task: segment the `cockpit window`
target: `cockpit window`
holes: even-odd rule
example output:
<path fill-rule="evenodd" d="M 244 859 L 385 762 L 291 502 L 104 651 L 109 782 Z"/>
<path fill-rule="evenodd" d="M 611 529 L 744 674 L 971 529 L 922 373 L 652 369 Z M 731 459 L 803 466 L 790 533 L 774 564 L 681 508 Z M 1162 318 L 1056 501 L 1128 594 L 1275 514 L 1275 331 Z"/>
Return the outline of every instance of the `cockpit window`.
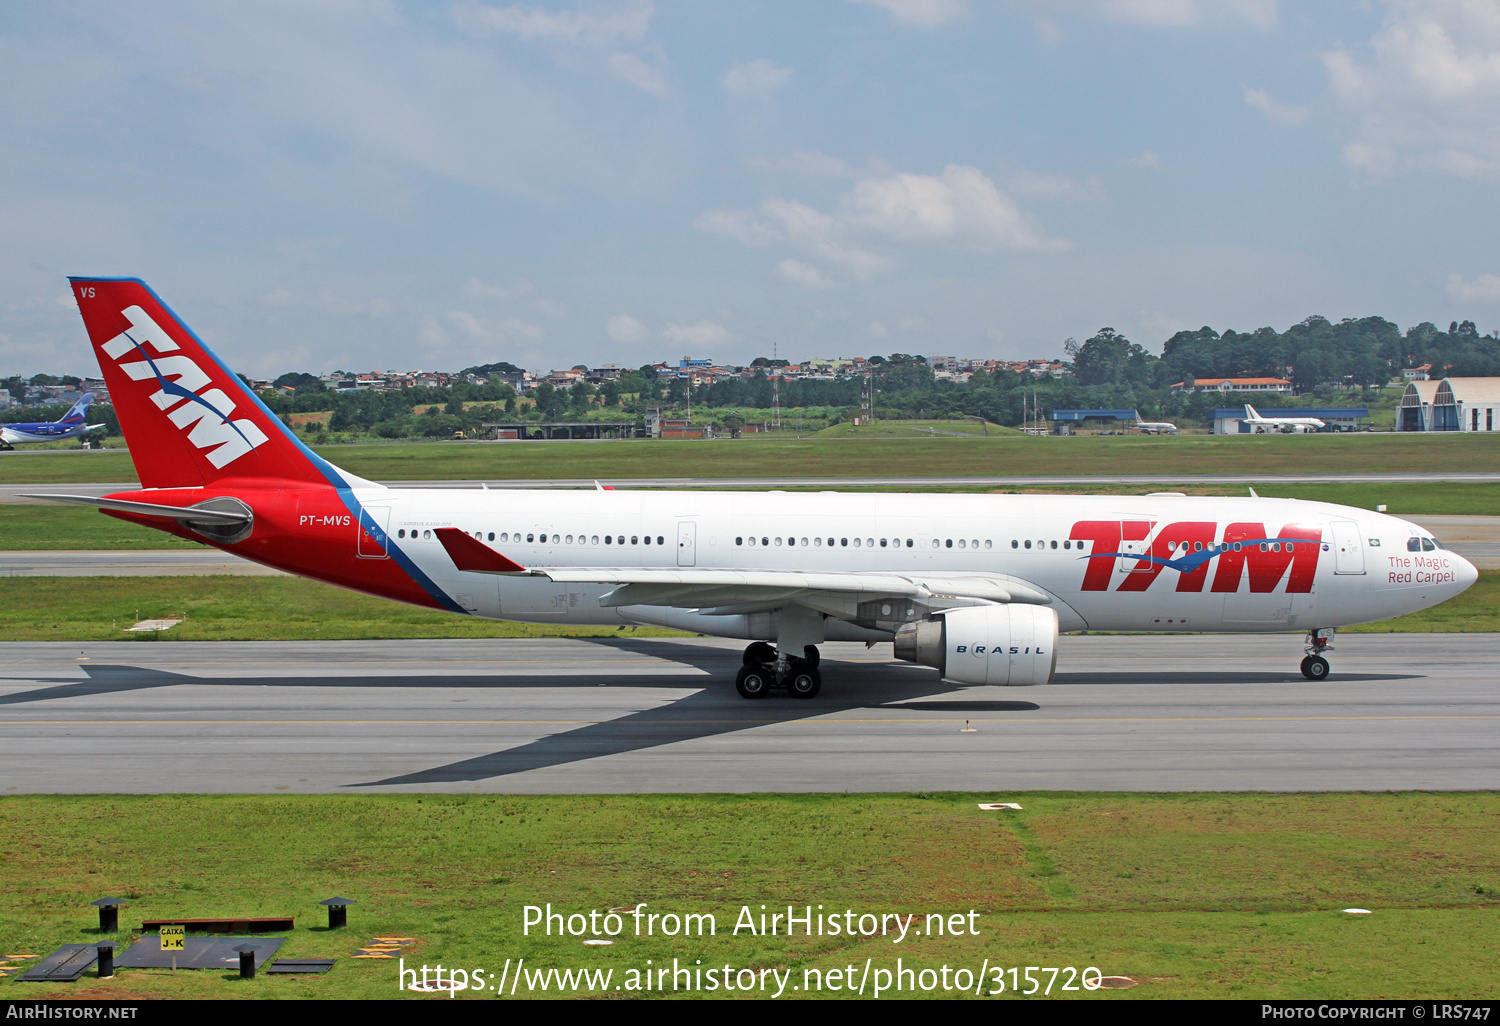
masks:
<path fill-rule="evenodd" d="M 1416 537 L 1408 538 L 1407 547 L 1408 551 L 1415 552 L 1421 551 L 1421 539 Z"/>

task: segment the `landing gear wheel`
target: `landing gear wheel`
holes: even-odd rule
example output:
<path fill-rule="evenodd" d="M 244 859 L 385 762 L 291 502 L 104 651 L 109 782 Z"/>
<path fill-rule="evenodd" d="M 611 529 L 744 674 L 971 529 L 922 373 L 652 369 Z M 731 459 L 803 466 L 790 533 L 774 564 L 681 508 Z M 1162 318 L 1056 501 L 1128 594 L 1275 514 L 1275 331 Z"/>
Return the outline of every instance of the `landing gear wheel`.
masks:
<path fill-rule="evenodd" d="M 776 661 L 776 653 L 774 647 L 762 640 L 751 644 L 744 650 L 742 661 L 744 666 L 758 666 Z"/>
<path fill-rule="evenodd" d="M 757 699 L 765 697 L 770 687 L 770 676 L 762 667 L 745 665 L 739 670 L 736 677 L 735 686 L 740 696 L 746 699 Z"/>
<path fill-rule="evenodd" d="M 796 698 L 809 699 L 814 697 L 819 693 L 821 686 L 821 679 L 820 674 L 816 668 L 805 664 L 794 670 L 788 679 L 787 685 L 792 696 Z"/>
<path fill-rule="evenodd" d="M 804 646 L 804 660 L 807 667 L 815 669 L 820 665 L 820 655 L 816 646 L 810 645 Z"/>
<path fill-rule="evenodd" d="M 1313 681 L 1321 681 L 1326 680 L 1330 672 L 1330 666 L 1327 660 L 1321 656 L 1313 655 L 1305 658 L 1301 665 L 1301 671 L 1306 678 Z"/>

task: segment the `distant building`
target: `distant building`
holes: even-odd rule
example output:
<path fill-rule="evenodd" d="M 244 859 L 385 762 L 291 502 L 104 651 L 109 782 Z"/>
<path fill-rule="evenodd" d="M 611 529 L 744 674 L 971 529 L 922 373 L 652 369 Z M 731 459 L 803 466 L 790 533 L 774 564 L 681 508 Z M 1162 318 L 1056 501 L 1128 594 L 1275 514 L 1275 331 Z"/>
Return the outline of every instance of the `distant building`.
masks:
<path fill-rule="evenodd" d="M 1270 393 L 1291 394 L 1293 390 L 1292 381 L 1282 378 L 1252 377 L 1250 378 L 1209 378 L 1197 379 L 1191 387 L 1185 382 L 1174 383 L 1171 387 L 1175 390 L 1188 391 L 1205 390 L 1218 390 L 1224 393 Z"/>
<path fill-rule="evenodd" d="M 1436 431 L 1491 432 L 1498 429 L 1496 412 L 1500 409 L 1500 377 L 1477 377 L 1473 378 L 1444 378 L 1439 381 L 1415 380 L 1408 382 L 1398 408 L 1397 431 Z"/>

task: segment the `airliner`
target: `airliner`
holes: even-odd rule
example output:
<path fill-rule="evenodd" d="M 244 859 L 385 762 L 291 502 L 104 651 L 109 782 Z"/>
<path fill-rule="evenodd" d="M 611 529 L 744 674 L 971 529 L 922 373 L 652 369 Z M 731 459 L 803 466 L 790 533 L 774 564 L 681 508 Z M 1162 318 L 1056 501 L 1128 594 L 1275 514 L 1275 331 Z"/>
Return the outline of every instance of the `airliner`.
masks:
<path fill-rule="evenodd" d="M 1141 421 L 1137 415 L 1136 428 L 1146 434 L 1178 434 L 1180 429 L 1172 422 L 1149 422 Z"/>
<path fill-rule="evenodd" d="M 49 494 L 38 497 L 81 504 L 285 571 L 418 606 L 487 618 L 554 624 L 653 625 L 748 641 L 735 687 L 748 700 L 777 691 L 808 700 L 822 687 L 818 645 L 833 641 L 893 642 L 896 657 L 932 667 L 958 685 L 1035 685 L 1054 679 L 1060 634 L 1078 631 L 1307 633 L 1302 673 L 1315 682 L 1330 674 L 1326 653 L 1338 627 L 1407 614 L 1447 600 L 1476 582 L 1477 570 L 1421 528 L 1390 516 L 1328 503 L 1252 497 L 867 494 L 389 488 L 341 470 L 304 446 L 144 283 L 136 279 L 72 278 L 72 286 L 142 485 L 101 497 Z"/>
<path fill-rule="evenodd" d="M 82 436 L 87 439 L 89 432 L 104 428 L 104 424 L 89 425 L 84 423 L 87 409 L 94 398 L 94 393 L 85 393 L 63 417 L 54 423 L 16 423 L 0 425 L 0 448 L 10 448 L 17 444 L 56 441 Z"/>
<path fill-rule="evenodd" d="M 1252 406 L 1248 404 L 1244 405 L 1245 422 L 1250 424 L 1255 433 L 1307 433 L 1323 429 L 1326 425 L 1324 421 L 1318 418 L 1276 417 L 1270 418 L 1264 417 Z"/>

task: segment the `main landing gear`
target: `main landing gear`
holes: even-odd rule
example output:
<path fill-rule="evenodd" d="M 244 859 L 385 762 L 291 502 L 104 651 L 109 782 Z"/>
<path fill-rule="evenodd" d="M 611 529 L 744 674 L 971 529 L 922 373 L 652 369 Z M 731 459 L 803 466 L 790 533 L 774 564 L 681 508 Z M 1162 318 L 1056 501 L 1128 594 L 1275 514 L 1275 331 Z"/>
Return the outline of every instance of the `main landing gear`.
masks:
<path fill-rule="evenodd" d="M 1333 651 L 1331 643 L 1336 633 L 1337 628 L 1318 628 L 1310 632 L 1307 637 L 1306 655 L 1300 665 L 1301 672 L 1308 680 L 1319 681 L 1326 680 L 1330 672 L 1330 664 L 1322 654 L 1326 651 Z"/>
<path fill-rule="evenodd" d="M 804 645 L 802 658 L 788 658 L 766 642 L 754 642 L 744 650 L 743 664 L 736 677 L 736 690 L 745 699 L 761 699 L 773 688 L 785 688 L 796 698 L 810 699 L 817 695 L 821 687 L 821 677 L 818 669 L 820 658 L 817 646 Z"/>

